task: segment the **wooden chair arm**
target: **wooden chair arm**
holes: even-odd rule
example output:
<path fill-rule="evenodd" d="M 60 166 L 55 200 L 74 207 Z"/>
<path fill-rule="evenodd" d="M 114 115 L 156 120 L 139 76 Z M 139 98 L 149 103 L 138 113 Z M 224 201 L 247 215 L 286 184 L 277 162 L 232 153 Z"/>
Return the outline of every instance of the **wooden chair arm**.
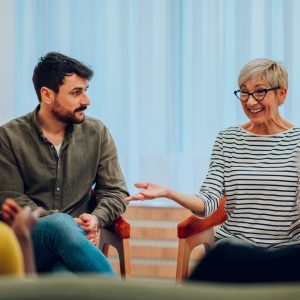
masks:
<path fill-rule="evenodd" d="M 177 234 L 178 238 L 187 238 L 194 235 L 204 231 L 207 229 L 212 227 L 218 225 L 222 224 L 226 219 L 227 218 L 226 213 L 224 208 L 225 206 L 225 195 L 221 200 L 218 208 L 213 214 L 206 218 L 201 219 L 193 215 L 190 216 L 178 224 L 177 229 Z"/>
<path fill-rule="evenodd" d="M 177 229 L 177 233 L 179 240 L 177 262 L 176 277 L 177 283 L 187 278 L 188 274 L 189 263 L 190 255 L 193 249 L 199 245 L 203 245 L 205 254 L 207 253 L 214 242 L 214 232 L 213 228 L 214 226 L 222 224 L 227 218 L 225 210 L 225 204 L 226 200 L 225 195 L 220 201 L 218 209 L 210 216 L 204 219 L 200 219 L 194 215 L 189 216 L 188 218 L 178 224 Z"/>

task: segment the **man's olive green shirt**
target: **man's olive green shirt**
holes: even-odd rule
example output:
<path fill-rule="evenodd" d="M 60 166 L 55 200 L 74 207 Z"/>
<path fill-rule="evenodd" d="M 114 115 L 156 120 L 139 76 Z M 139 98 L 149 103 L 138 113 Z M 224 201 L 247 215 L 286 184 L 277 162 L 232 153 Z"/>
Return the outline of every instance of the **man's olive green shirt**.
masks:
<path fill-rule="evenodd" d="M 124 178 L 119 165 L 114 142 L 108 130 L 100 121 L 86 117 L 83 123 L 69 126 L 61 147 L 59 156 L 54 146 L 44 137 L 36 117 L 39 106 L 35 111 L 24 116 L 13 120 L 0 127 L 0 198 L 1 204 L 6 197 L 14 198 L 20 205 L 41 206 L 49 212 L 55 210 L 67 213 L 75 217 L 83 213 L 92 213 L 98 217 L 101 227 L 109 225 L 123 213 L 126 207 L 123 200 L 128 194 Z M 90 191 L 93 185 L 96 193 L 96 202 L 92 203 L 90 196 Z"/>

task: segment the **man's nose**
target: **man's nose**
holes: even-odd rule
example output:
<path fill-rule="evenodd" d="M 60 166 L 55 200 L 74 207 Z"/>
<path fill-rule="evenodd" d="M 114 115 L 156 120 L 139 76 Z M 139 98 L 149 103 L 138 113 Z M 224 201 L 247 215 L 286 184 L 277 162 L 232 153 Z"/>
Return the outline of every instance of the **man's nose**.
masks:
<path fill-rule="evenodd" d="M 90 103 L 90 101 L 88 96 L 84 91 L 83 96 L 81 99 L 81 105 L 89 105 Z"/>

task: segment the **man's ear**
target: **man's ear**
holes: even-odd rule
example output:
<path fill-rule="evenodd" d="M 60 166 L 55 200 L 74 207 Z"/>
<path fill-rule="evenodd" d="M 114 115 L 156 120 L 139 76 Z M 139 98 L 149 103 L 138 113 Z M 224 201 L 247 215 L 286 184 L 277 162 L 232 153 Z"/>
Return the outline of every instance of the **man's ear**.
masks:
<path fill-rule="evenodd" d="M 285 102 L 286 97 L 287 93 L 287 89 L 283 88 L 283 89 L 278 90 L 278 104 L 281 105 Z"/>
<path fill-rule="evenodd" d="M 42 101 L 49 105 L 51 105 L 53 103 L 55 96 L 55 92 L 50 89 L 46 87 L 42 87 L 40 91 L 41 95 L 41 97 Z"/>

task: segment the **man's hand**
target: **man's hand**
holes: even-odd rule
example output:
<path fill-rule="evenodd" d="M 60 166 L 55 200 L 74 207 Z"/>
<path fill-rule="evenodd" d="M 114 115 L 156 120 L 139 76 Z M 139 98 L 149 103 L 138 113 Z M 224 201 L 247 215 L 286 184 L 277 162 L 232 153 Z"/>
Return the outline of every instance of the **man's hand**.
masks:
<path fill-rule="evenodd" d="M 100 232 L 100 228 L 98 218 L 94 215 L 85 213 L 81 215 L 80 214 L 79 218 L 74 218 L 75 222 L 80 225 L 83 230 L 84 230 L 86 234 L 88 239 L 96 246 L 98 246 L 99 242 Z"/>

